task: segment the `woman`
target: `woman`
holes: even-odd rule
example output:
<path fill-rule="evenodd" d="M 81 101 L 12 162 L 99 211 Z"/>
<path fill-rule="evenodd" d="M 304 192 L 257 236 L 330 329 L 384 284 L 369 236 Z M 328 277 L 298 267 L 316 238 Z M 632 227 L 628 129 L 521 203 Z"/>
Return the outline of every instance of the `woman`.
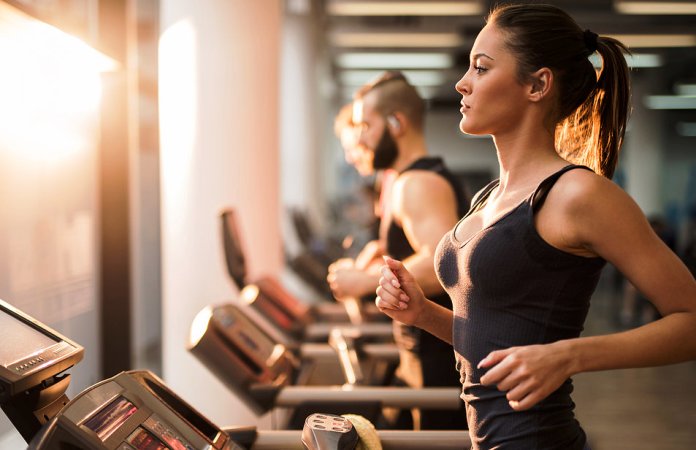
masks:
<path fill-rule="evenodd" d="M 668 364 L 696 358 L 696 282 L 683 264 L 654 233 L 639 208 L 626 193 L 609 180 L 614 171 L 627 120 L 629 95 L 628 72 L 621 42 L 583 30 L 564 12 L 549 5 L 507 5 L 494 9 L 472 47 L 469 69 L 455 87 L 462 96 L 460 130 L 467 134 L 492 134 L 500 166 L 500 178 L 476 194 L 470 210 L 439 244 L 435 260 L 438 277 L 455 304 L 452 312 L 429 301 L 399 261 L 386 259 L 375 300 L 379 308 L 394 319 L 421 328 L 452 344 L 462 380 L 473 449 L 547 449 L 580 450 L 587 447 L 586 437 L 573 415 L 571 376 L 580 372 Z M 579 337 L 600 272 L 608 260 L 657 307 L 663 319 L 626 332 L 603 336 Z M 603 62 L 599 77 L 587 57 L 597 51 Z"/>

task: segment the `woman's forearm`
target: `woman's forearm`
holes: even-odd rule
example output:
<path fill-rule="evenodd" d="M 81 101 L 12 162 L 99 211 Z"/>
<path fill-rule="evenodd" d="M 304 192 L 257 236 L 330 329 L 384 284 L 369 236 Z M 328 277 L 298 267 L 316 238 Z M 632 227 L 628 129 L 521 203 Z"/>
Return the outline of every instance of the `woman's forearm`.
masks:
<path fill-rule="evenodd" d="M 696 317 L 691 313 L 683 313 L 673 313 L 661 319 L 635 329 L 609 335 L 584 337 L 560 342 L 566 346 L 572 361 L 570 373 L 638 367 L 648 367 L 676 363 L 696 359 Z"/>
<path fill-rule="evenodd" d="M 415 325 L 447 343 L 452 344 L 453 320 L 453 312 L 450 310 L 430 300 L 426 300 L 422 314 L 418 315 L 418 320 Z"/>
<path fill-rule="evenodd" d="M 417 281 L 426 296 L 430 297 L 439 295 L 445 292 L 438 279 L 434 269 L 433 258 L 429 252 L 425 251 L 415 253 L 402 261 L 404 265 L 411 273 Z"/>

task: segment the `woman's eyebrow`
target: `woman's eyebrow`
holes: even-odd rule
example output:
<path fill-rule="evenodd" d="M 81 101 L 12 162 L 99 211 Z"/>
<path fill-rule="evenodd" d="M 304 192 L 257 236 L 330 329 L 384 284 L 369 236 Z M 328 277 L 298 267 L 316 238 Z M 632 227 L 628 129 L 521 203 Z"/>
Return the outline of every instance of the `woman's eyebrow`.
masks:
<path fill-rule="evenodd" d="M 473 54 L 472 59 L 477 59 L 481 57 L 484 57 L 489 59 L 493 61 L 494 61 L 494 58 L 493 58 L 488 55 L 484 53 L 478 53 L 474 55 Z"/>

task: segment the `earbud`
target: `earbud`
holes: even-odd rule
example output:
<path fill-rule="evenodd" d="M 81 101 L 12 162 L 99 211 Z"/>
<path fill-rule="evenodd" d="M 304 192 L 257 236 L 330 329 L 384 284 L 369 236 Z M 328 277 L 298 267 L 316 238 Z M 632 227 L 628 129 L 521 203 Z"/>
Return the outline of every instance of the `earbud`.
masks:
<path fill-rule="evenodd" d="M 401 126 L 399 121 L 394 115 L 390 115 L 388 116 L 387 117 L 387 121 L 389 125 L 395 132 L 399 131 Z"/>

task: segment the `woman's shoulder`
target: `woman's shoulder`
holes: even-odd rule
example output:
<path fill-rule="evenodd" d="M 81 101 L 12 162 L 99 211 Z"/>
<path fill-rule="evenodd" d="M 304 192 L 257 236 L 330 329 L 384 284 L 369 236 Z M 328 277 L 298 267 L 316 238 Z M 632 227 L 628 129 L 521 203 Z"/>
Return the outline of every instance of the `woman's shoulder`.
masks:
<path fill-rule="evenodd" d="M 580 166 L 572 170 L 568 170 L 559 178 L 554 187 L 557 195 L 554 197 L 559 197 L 567 207 L 573 207 L 584 208 L 607 202 L 623 201 L 629 199 L 629 196 L 613 181 L 590 170 L 584 169 Z"/>
<path fill-rule="evenodd" d="M 570 170 L 558 179 L 556 184 L 549 194 L 547 202 L 562 223 L 567 235 L 572 241 L 588 243 L 604 239 L 608 235 L 615 235 L 621 232 L 620 228 L 645 221 L 644 216 L 639 206 L 624 190 L 611 180 L 588 170 Z"/>

